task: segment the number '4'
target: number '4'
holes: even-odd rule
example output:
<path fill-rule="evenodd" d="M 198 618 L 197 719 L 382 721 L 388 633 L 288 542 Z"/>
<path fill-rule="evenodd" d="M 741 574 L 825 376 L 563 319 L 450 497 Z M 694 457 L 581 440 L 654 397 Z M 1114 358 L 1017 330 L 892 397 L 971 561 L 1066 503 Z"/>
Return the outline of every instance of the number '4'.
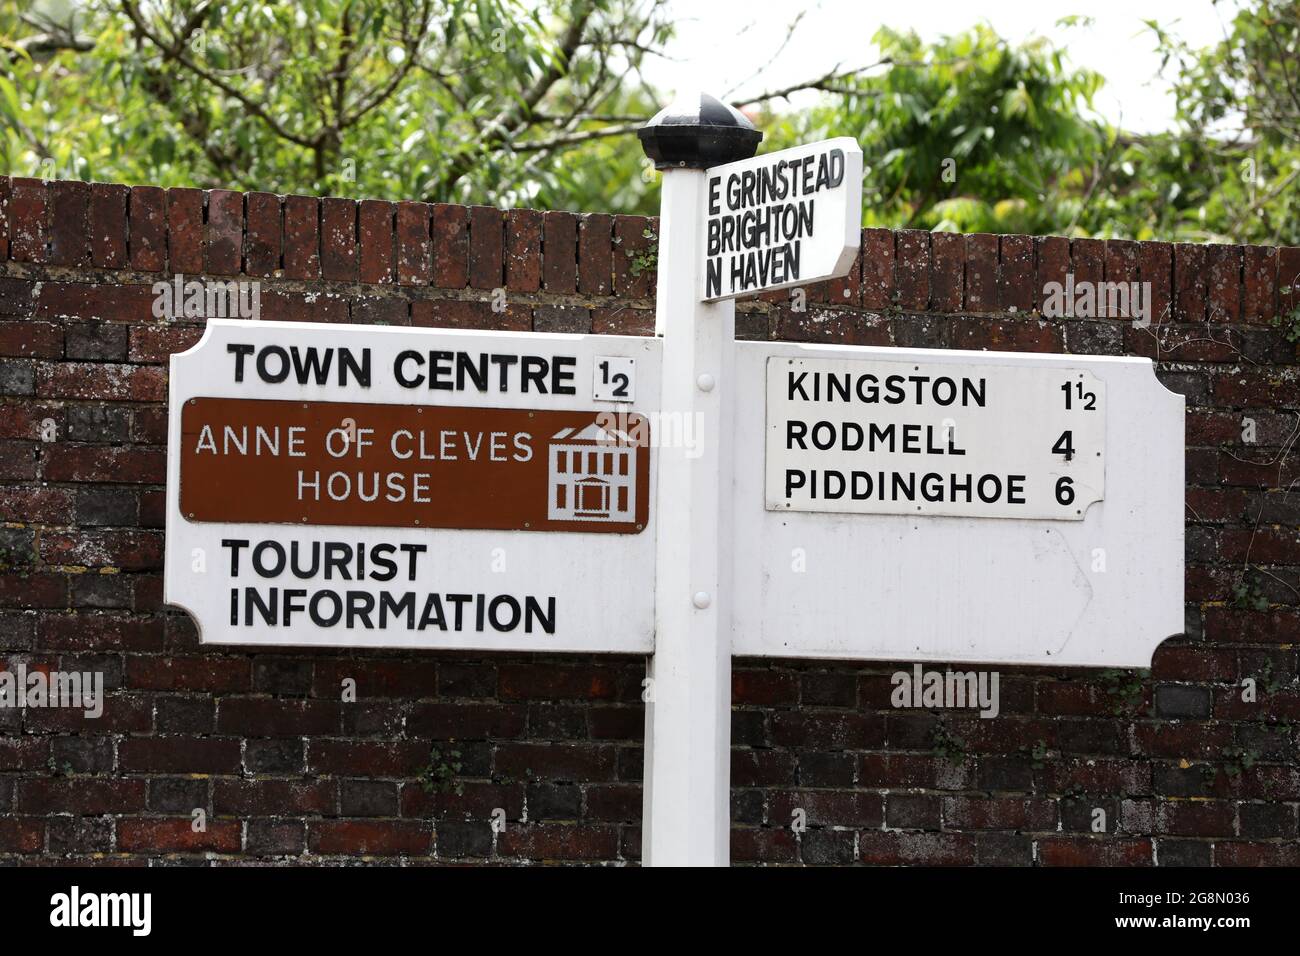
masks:
<path fill-rule="evenodd" d="M 1070 461 L 1074 457 L 1075 451 L 1072 441 L 1072 431 L 1066 430 L 1061 435 L 1052 447 L 1052 452 L 1056 454 L 1060 454 L 1064 456 L 1066 461 Z"/>

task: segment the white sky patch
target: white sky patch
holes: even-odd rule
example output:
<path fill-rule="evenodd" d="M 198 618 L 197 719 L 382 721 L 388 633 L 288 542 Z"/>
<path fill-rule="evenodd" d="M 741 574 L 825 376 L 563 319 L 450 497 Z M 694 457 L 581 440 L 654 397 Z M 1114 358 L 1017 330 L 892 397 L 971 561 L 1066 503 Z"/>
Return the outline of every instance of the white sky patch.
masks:
<path fill-rule="evenodd" d="M 1155 36 L 1142 22 L 1151 18 L 1199 48 L 1221 39 L 1237 8 L 1233 3 L 1215 4 L 1205 0 L 1043 0 L 974 4 L 966 0 L 930 0 L 913 4 L 867 4 L 860 0 L 810 0 L 792 41 L 781 49 L 797 7 L 775 0 L 671 0 L 670 11 L 676 19 L 677 35 L 666 48 L 673 60 L 649 59 L 646 68 L 648 79 L 664 90 L 701 89 L 734 101 L 820 76 L 838 64 L 847 69 L 877 61 L 879 53 L 868 39 L 883 23 L 897 30 L 913 29 L 928 41 L 961 31 L 982 20 L 1011 42 L 1044 35 L 1066 51 L 1069 63 L 1101 72 L 1108 82 L 1096 98 L 1097 111 L 1109 121 L 1133 132 L 1151 132 L 1171 126 L 1175 107 L 1168 80 L 1159 78 L 1160 56 L 1155 49 Z M 1059 19 L 1075 14 L 1093 18 L 1091 26 L 1058 26 Z M 808 99 L 794 99 L 797 107 Z"/>

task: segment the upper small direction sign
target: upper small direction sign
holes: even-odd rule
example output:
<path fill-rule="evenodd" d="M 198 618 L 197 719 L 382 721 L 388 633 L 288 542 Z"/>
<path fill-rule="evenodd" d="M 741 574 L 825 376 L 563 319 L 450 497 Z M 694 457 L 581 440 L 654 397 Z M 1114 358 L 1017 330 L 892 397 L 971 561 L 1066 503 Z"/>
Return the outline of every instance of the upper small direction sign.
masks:
<path fill-rule="evenodd" d="M 846 275 L 857 257 L 861 234 L 862 151 L 852 138 L 840 137 L 710 168 L 706 176 L 701 300 L 714 301 L 767 290 L 788 288 Z"/>

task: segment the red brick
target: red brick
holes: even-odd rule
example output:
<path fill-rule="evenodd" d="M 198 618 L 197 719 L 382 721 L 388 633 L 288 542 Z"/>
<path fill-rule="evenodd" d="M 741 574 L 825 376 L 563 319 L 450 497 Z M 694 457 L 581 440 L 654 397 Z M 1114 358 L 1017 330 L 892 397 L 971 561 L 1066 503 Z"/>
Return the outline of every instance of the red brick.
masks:
<path fill-rule="evenodd" d="M 934 866 L 969 866 L 975 863 L 975 838 L 968 834 L 900 832 L 894 831 L 870 831 L 861 833 L 859 841 L 859 859 L 864 863 L 881 866 L 915 865 L 920 864 Z"/>
<path fill-rule="evenodd" d="M 1292 314 L 1300 305 L 1300 247 L 1281 247 L 1278 251 L 1278 269 L 1277 282 L 1279 293 L 1278 312 L 1283 315 Z"/>
<path fill-rule="evenodd" d="M 507 305 L 505 313 L 493 313 L 490 301 L 444 300 L 420 300 L 411 303 L 411 325 L 419 327 L 527 331 L 531 329 L 531 309 L 525 305 Z"/>
<path fill-rule="evenodd" d="M 1071 268 L 1070 253 L 1070 242 L 1068 238 L 1057 236 L 1045 236 L 1035 240 L 1036 261 L 1035 266 L 1035 291 L 1034 299 L 1037 311 L 1041 314 L 1045 314 L 1047 301 L 1050 294 L 1047 289 L 1048 283 L 1055 283 L 1063 289 Z"/>
<path fill-rule="evenodd" d="M 780 307 L 775 311 L 771 337 L 776 340 L 804 342 L 823 342 L 852 345 L 889 346 L 892 342 L 892 332 L 889 317 L 852 312 L 840 312 L 829 306 L 810 304 L 804 312 L 794 312 L 790 307 Z"/>
<path fill-rule="evenodd" d="M 777 829 L 769 828 L 735 827 L 730 831 L 730 848 L 732 860 L 739 863 L 750 862 L 760 862 L 768 864 L 793 863 L 798 859 L 798 843 L 792 833 L 786 828 Z"/>
<path fill-rule="evenodd" d="M 40 853 L 44 846 L 45 823 L 38 818 L 1 817 L 0 822 L 0 852 L 15 853 Z"/>
<path fill-rule="evenodd" d="M 525 709 L 521 706 L 505 706 L 497 704 L 458 702 L 417 704 L 412 707 L 407 722 L 408 732 L 422 736 L 445 737 L 453 739 L 504 738 L 518 738 L 524 734 L 526 722 Z"/>
<path fill-rule="evenodd" d="M 157 367 L 102 363 L 82 363 L 66 362 L 61 364 L 43 363 L 37 367 L 36 391 L 38 396 L 65 399 L 94 399 L 106 401 L 163 401 L 167 395 L 167 379 L 165 371 Z"/>
<path fill-rule="evenodd" d="M 152 186 L 135 186 L 130 188 L 128 208 L 129 226 L 128 247 L 131 268 L 137 271 L 160 272 L 166 270 L 166 252 L 167 195 L 165 190 Z"/>
<path fill-rule="evenodd" d="M 397 661 L 362 661 L 350 660 L 319 660 L 314 673 L 313 692 L 316 697 L 337 698 L 344 679 L 354 680 L 358 698 L 367 700 L 377 697 L 433 697 L 437 688 L 437 666 L 435 662 Z"/>
<path fill-rule="evenodd" d="M 357 206 L 355 200 L 330 197 L 321 200 L 321 272 L 324 279 L 337 281 L 356 282 L 359 276 L 357 222 Z"/>
<path fill-rule="evenodd" d="M 1056 827 L 1056 804 L 1051 800 L 1016 797 L 963 797 L 946 797 L 943 802 L 943 819 L 946 827 L 962 830 L 1012 829 L 1017 830 L 1054 831 Z"/>
<path fill-rule="evenodd" d="M 486 290 L 500 288 L 504 286 L 504 216 L 500 210 L 486 206 L 472 206 L 469 210 L 469 222 L 468 263 L 469 285 L 474 288 Z"/>
<path fill-rule="evenodd" d="M 91 185 L 88 218 L 88 229 L 92 264 L 99 268 L 121 269 L 127 266 L 127 239 L 128 235 L 127 210 L 129 191 L 127 185 L 96 183 Z"/>
<path fill-rule="evenodd" d="M 1229 324 L 1239 322 L 1241 315 L 1241 286 L 1242 250 L 1240 246 L 1226 245 L 1211 245 L 1206 247 L 1208 266 L 1206 280 L 1208 318 L 1211 322 Z"/>
<path fill-rule="evenodd" d="M 319 201 L 312 197 L 289 195 L 283 199 L 283 227 L 282 239 L 284 276 L 293 279 L 315 279 L 320 277 Z"/>
<path fill-rule="evenodd" d="M 162 569 L 162 539 L 157 533 L 122 530 L 100 531 L 83 530 L 73 534 L 60 534 L 47 532 L 41 536 L 39 553 L 43 562 L 48 565 L 98 567 L 116 567 L 126 570 L 147 570 Z"/>
<path fill-rule="evenodd" d="M 64 332 L 61 325 L 53 323 L 28 321 L 0 321 L 0 355 L 9 357 L 58 359 L 63 355 Z"/>
<path fill-rule="evenodd" d="M 1269 409 L 1277 406 L 1282 397 L 1289 399 L 1288 404 L 1294 408 L 1300 379 L 1296 368 L 1226 370 L 1214 378 L 1213 399 L 1221 406 L 1262 408 Z"/>
<path fill-rule="evenodd" d="M 22 441 L 0 441 L 0 478 L 11 480 L 31 479 L 36 477 L 36 464 L 39 454 L 35 443 Z M 21 434 L 25 437 L 36 437 L 40 423 L 33 421 L 13 423 L 13 415 L 0 416 L 0 434 Z"/>
<path fill-rule="evenodd" d="M 0 261 L 7 260 L 9 252 L 9 207 L 12 189 L 10 178 L 6 176 L 0 176 Z"/>
<path fill-rule="evenodd" d="M 240 741 L 235 738 L 166 736 L 128 738 L 119 742 L 119 761 L 122 771 L 129 773 L 153 773 L 232 774 L 240 771 Z"/>
<path fill-rule="evenodd" d="M 73 500 L 70 490 L 38 487 L 6 485 L 0 487 L 0 521 L 63 524 L 73 512 Z"/>
<path fill-rule="evenodd" d="M 400 285 L 428 285 L 432 276 L 431 207 L 426 203 L 404 201 L 398 203 L 396 212 L 397 266 L 397 277 Z"/>
<path fill-rule="evenodd" d="M 1163 242 L 1141 242 L 1139 246 L 1138 257 L 1139 281 L 1150 284 L 1151 308 L 1151 319 L 1153 324 L 1158 325 L 1169 321 L 1172 316 L 1173 276 L 1173 245 Z"/>
<path fill-rule="evenodd" d="M 0 572 L 0 607 L 35 608 L 61 608 L 67 606 L 67 576 L 62 574 L 47 573 L 19 574 Z"/>
<path fill-rule="evenodd" d="M 359 230 L 360 234 L 359 281 L 375 284 L 391 284 L 394 280 L 395 256 L 395 207 L 393 203 L 374 200 L 363 200 L 359 205 Z"/>
<path fill-rule="evenodd" d="M 579 227 L 578 271 L 578 290 L 584 294 L 597 295 L 609 294 L 612 288 L 613 272 L 612 252 L 613 226 L 612 217 L 606 214 L 593 213 L 580 216 Z"/>
<path fill-rule="evenodd" d="M 791 820 L 795 810 L 804 810 L 809 825 L 817 827 L 840 826 L 880 827 L 884 821 L 884 802 L 879 794 L 856 791 L 798 790 L 774 792 L 768 795 L 769 819 Z"/>
<path fill-rule="evenodd" d="M 333 701 L 307 700 L 290 700 L 232 697 L 222 700 L 218 714 L 218 732 L 251 736 L 292 736 L 334 734 L 340 731 L 340 703 Z"/>
<path fill-rule="evenodd" d="M 470 283 L 470 217 L 468 208 L 457 204 L 438 203 L 432 207 L 433 263 L 433 285 L 442 288 L 466 288 Z M 483 228 L 484 233 L 489 227 L 485 224 Z M 480 243 L 486 238 L 479 236 Z"/>
<path fill-rule="evenodd" d="M 601 334 L 639 336 L 653 336 L 655 328 L 655 313 L 647 309 L 638 309 L 616 306 L 612 307 L 592 309 L 592 333 Z"/>
<path fill-rule="evenodd" d="M 49 481 L 92 482 L 113 482 L 159 484 L 165 482 L 166 468 L 165 454 L 160 449 L 146 448 L 87 446 L 55 443 L 42 450 L 42 476 Z"/>
<path fill-rule="evenodd" d="M 1290 644 L 1300 641 L 1300 609 L 1279 607 L 1264 611 L 1244 610 L 1220 606 L 1206 608 L 1203 613 L 1206 639 L 1216 643 L 1277 643 Z"/>
<path fill-rule="evenodd" d="M 772 670 L 759 670 L 735 669 L 732 675 L 732 706 L 757 705 L 762 706 L 785 705 L 794 705 L 798 703 L 799 685 L 796 675 Z"/>
<path fill-rule="evenodd" d="M 530 209 L 511 209 L 506 214 L 504 263 L 506 287 L 511 291 L 524 292 L 537 291 L 541 287 L 542 264 L 542 212 Z"/>
<path fill-rule="evenodd" d="M 169 265 L 172 272 L 195 275 L 203 273 L 203 192 L 197 189 L 172 187 L 167 192 L 167 240 Z"/>
<path fill-rule="evenodd" d="M 606 860 L 614 858 L 617 852 L 617 831 L 615 827 L 566 824 L 530 824 L 509 827 L 498 836 L 498 851 L 508 856 L 533 860 Z"/>
<path fill-rule="evenodd" d="M 896 303 L 900 309 L 912 311 L 924 311 L 929 304 L 930 248 L 930 234 L 923 230 L 900 230 L 896 236 L 896 250 L 895 279 L 897 288 Z"/>
<path fill-rule="evenodd" d="M 1112 837 L 1100 838 L 1081 837 L 1050 837 L 1040 840 L 1038 846 L 1038 859 L 1041 864 L 1047 866 L 1149 866 L 1154 864 L 1151 841 L 1147 839 L 1127 839 Z"/>
<path fill-rule="evenodd" d="M 1174 247 L 1174 261 L 1173 272 L 1174 292 L 1172 304 L 1172 314 L 1175 321 L 1192 323 L 1205 321 L 1207 300 L 1206 277 L 1208 256 L 1205 246 L 1178 242 Z"/>
<path fill-rule="evenodd" d="M 244 225 L 244 198 L 242 193 L 217 189 L 208 193 L 208 216 L 205 228 L 204 247 L 206 272 L 215 275 L 239 275 L 242 269 L 242 249 Z"/>
<path fill-rule="evenodd" d="M 349 322 L 349 302 L 346 297 L 337 293 L 324 291 L 294 292 L 272 289 L 261 292 L 261 318 L 268 320 L 337 323 Z"/>
<path fill-rule="evenodd" d="M 1156 832 L 1177 835 L 1207 837 L 1230 837 L 1234 835 L 1234 825 L 1235 811 L 1232 803 L 1225 801 L 1179 801 L 1162 801 L 1158 806 Z"/>
<path fill-rule="evenodd" d="M 1133 282 L 1139 280 L 1139 256 L 1140 244 L 1131 240 L 1109 239 L 1105 243 L 1104 278 L 1106 282 Z"/>
<path fill-rule="evenodd" d="M 49 195 L 46 182 L 39 180 L 19 177 L 11 180 L 11 192 L 8 205 L 9 215 L 8 231 L 9 241 L 9 259 L 39 264 L 47 262 L 49 257 L 50 223 Z"/>
<path fill-rule="evenodd" d="M 1293 842 L 1253 842 L 1226 840 L 1221 840 L 1214 843 L 1214 864 L 1220 867 L 1293 867 L 1300 866 L 1300 844 Z"/>
<path fill-rule="evenodd" d="M 263 192 L 249 192 L 245 197 L 247 221 L 244 254 L 244 270 L 247 275 L 259 277 L 273 276 L 280 269 L 282 229 L 282 216 L 280 198 L 274 194 Z"/>
<path fill-rule="evenodd" d="M 644 266 L 645 259 L 650 253 L 652 240 L 645 235 L 651 231 L 651 220 L 638 216 L 615 216 L 613 224 L 614 238 L 612 252 L 613 290 L 616 295 L 629 298 L 644 298 L 654 295 L 654 286 L 652 280 L 655 270 Z"/>
<path fill-rule="evenodd" d="M 861 292 L 861 273 L 862 263 L 861 246 L 859 251 L 846 275 L 837 279 L 829 280 L 824 284 L 826 291 L 825 300 L 828 304 L 851 308 L 858 306 L 860 302 Z"/>
<path fill-rule="evenodd" d="M 572 294 L 576 291 L 577 273 L 577 217 L 571 213 L 559 211 L 545 211 L 543 215 L 543 287 L 547 292 Z"/>
<path fill-rule="evenodd" d="M 1204 328 L 1175 326 L 1171 324 L 1140 329 L 1126 323 L 1123 330 L 1125 350 L 1131 354 L 1149 357 L 1167 362 L 1232 362 L 1240 356 L 1240 350 L 1230 341 L 1216 339 L 1208 336 Z"/>
<path fill-rule="evenodd" d="M 999 278 L 999 306 L 1002 312 L 1026 313 L 1033 311 L 1035 300 L 1034 288 L 1035 272 L 1034 239 L 1027 236 L 1006 235 L 1000 237 L 999 244 L 1000 253 Z"/>
<path fill-rule="evenodd" d="M 1275 247 L 1245 246 L 1244 250 L 1243 275 L 1242 316 L 1247 323 L 1270 324 L 1276 314 L 1278 266 L 1278 251 Z"/>
<path fill-rule="evenodd" d="M 863 308 L 871 310 L 884 310 L 893 306 L 895 290 L 895 236 L 893 231 L 888 229 L 871 228 L 863 230 L 862 243 L 861 288 L 861 299 Z"/>
<path fill-rule="evenodd" d="M 495 762 L 496 773 L 507 779 L 527 779 L 542 778 L 581 782 L 609 781 L 615 779 L 616 764 L 614 748 L 607 746 L 552 744 L 528 742 L 507 742 L 498 747 Z"/>
<path fill-rule="evenodd" d="M 201 691 L 209 693 L 245 692 L 251 689 L 251 669 L 248 659 L 215 657 L 136 656 L 126 658 L 125 686 L 139 689 L 173 691 Z"/>
<path fill-rule="evenodd" d="M 956 349 L 1037 352 L 1063 352 L 1063 343 L 1060 327 L 1048 321 L 1034 318 L 978 321 L 971 319 L 957 318 L 952 321 L 952 347 Z"/>
<path fill-rule="evenodd" d="M 885 739 L 885 720 L 877 714 L 843 713 L 808 711 L 777 711 L 771 718 L 772 742 L 783 747 L 808 747 L 827 750 L 852 749 L 865 749 L 883 746 Z"/>
<path fill-rule="evenodd" d="M 796 760 L 792 753 L 769 750 L 733 750 L 731 754 L 731 774 L 733 787 L 750 787 L 792 785 L 795 783 L 796 770 Z"/>
<path fill-rule="evenodd" d="M 967 248 L 966 271 L 966 312 L 997 312 L 998 300 L 998 236 L 988 234 L 973 234 L 966 237 Z"/>
<path fill-rule="evenodd" d="M 940 313 L 961 311 L 963 305 L 965 288 L 965 236 L 953 233 L 936 232 L 929 235 L 931 267 L 929 285 L 930 311 Z"/>
<path fill-rule="evenodd" d="M 49 746 L 48 740 L 29 736 L 21 737 L 0 737 L 0 771 L 42 770 L 47 769 Z"/>
<path fill-rule="evenodd" d="M 196 345 L 204 333 L 204 327 L 176 325 L 160 326 L 132 326 L 130 330 L 129 349 L 128 358 L 135 363 L 155 363 L 166 364 L 172 354 L 186 351 Z"/>
<path fill-rule="evenodd" d="M 213 811 L 219 815 L 285 816 L 295 814 L 333 815 L 335 808 L 335 783 L 327 780 L 240 780 L 218 779 L 213 784 Z"/>
<path fill-rule="evenodd" d="M 103 285 L 61 282 L 45 282 L 40 286 L 35 305 L 35 316 L 41 319 L 67 319 L 79 321 L 152 321 L 155 295 L 149 285 Z"/>
<path fill-rule="evenodd" d="M 1071 248 L 1072 270 L 1076 286 L 1083 282 L 1098 284 L 1104 281 L 1106 243 L 1102 240 L 1088 238 L 1072 239 Z"/>
<path fill-rule="evenodd" d="M 37 642 L 41 648 L 60 651 L 91 651 L 98 653 L 113 651 L 138 651 L 155 652 L 163 649 L 164 631 L 162 621 L 156 618 L 142 617 L 112 613 L 74 613 L 70 614 L 44 614 L 37 618 Z"/>
<path fill-rule="evenodd" d="M 309 742 L 308 766 L 312 773 L 375 777 L 412 777 L 429 765 L 430 747 L 428 741 L 396 740 L 320 739 Z"/>
<path fill-rule="evenodd" d="M 235 854 L 241 851 L 242 827 L 238 821 L 209 820 L 205 830 L 195 832 L 191 817 L 173 819 L 141 818 L 121 818 L 116 825 L 117 849 L 126 852 L 209 852 Z"/>
<path fill-rule="evenodd" d="M 502 665 L 498 671 L 498 694 L 505 699 L 552 699 L 610 700 L 620 697 L 620 681 L 626 684 L 625 674 L 613 669 L 588 665 L 576 666 L 551 666 L 533 663 L 526 665 Z"/>
<path fill-rule="evenodd" d="M 364 297 L 350 300 L 350 321 L 359 324 L 406 326 L 410 324 L 410 303 L 407 299 L 387 297 Z"/>
<path fill-rule="evenodd" d="M 52 814 L 63 813 L 85 816 L 133 812 L 144 810 L 146 786 L 144 780 L 77 778 L 71 779 L 37 778 L 21 780 L 17 792 L 16 803 L 21 812 Z"/>
<path fill-rule="evenodd" d="M 327 820 L 311 824 L 309 832 L 309 846 L 314 853 L 333 855 L 393 856 L 400 855 L 426 855 L 432 851 L 432 833 L 427 824 L 416 821 L 383 821 Z"/>

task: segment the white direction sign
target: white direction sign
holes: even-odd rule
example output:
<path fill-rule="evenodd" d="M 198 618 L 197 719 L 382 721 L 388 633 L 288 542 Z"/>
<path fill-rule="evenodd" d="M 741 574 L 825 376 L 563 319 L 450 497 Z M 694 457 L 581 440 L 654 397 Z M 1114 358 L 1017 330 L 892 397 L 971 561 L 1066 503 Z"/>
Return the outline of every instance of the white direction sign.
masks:
<path fill-rule="evenodd" d="M 853 138 L 841 137 L 709 168 L 706 174 L 701 300 L 714 301 L 767 290 L 793 287 L 845 275 L 857 257 L 861 234 L 862 152 Z"/>
<path fill-rule="evenodd" d="M 963 364 L 934 360 L 927 358 L 867 359 L 768 357 L 767 371 L 766 506 L 771 510 L 1082 520 L 1090 504 L 1103 499 L 1105 483 L 1106 384 L 1086 368 L 1061 363 L 999 364 L 996 359 Z"/>
<path fill-rule="evenodd" d="M 648 653 L 654 646 L 655 479 L 646 411 L 659 407 L 661 345 L 655 339 L 212 320 L 196 347 L 171 359 L 165 596 L 192 614 L 206 643 Z"/>
<path fill-rule="evenodd" d="M 1160 385 L 1148 359 L 737 342 L 735 388 L 740 395 L 768 394 L 768 404 L 738 402 L 734 431 L 733 653 L 760 656 L 1149 668 L 1155 646 L 1183 629 L 1183 398 Z"/>

